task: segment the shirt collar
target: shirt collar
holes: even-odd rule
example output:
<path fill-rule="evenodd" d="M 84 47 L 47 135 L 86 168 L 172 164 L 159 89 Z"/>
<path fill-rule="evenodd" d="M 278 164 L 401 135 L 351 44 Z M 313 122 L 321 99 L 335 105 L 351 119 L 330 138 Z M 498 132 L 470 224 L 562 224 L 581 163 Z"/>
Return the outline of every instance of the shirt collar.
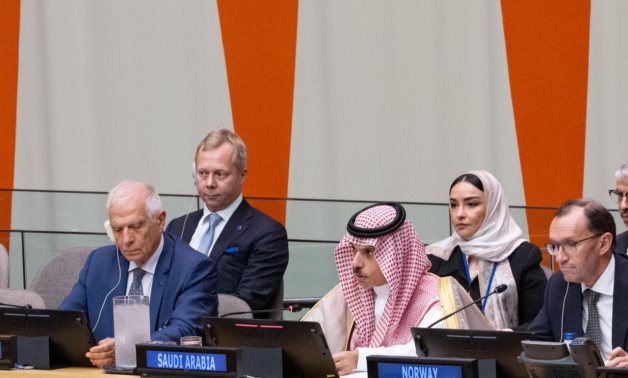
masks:
<path fill-rule="evenodd" d="M 380 286 L 374 286 L 373 289 L 377 298 L 387 298 L 390 292 L 390 284 L 386 283 Z"/>
<path fill-rule="evenodd" d="M 227 222 L 242 202 L 244 197 L 240 194 L 230 205 L 223 209 L 216 211 L 215 213 L 219 214 L 224 221 Z M 203 220 L 207 218 L 212 212 L 208 209 L 206 203 L 203 208 Z"/>
<path fill-rule="evenodd" d="M 590 289 L 601 294 L 612 296 L 613 294 L 615 271 L 615 262 L 613 254 L 611 252 L 611 258 L 605 270 L 595 283 Z M 583 292 L 588 288 L 584 283 L 581 283 L 581 287 Z"/>
<path fill-rule="evenodd" d="M 161 236 L 160 242 L 155 252 L 147 261 L 141 268 L 143 270 L 148 273 L 154 274 L 156 269 L 156 265 L 163 250 L 164 242 L 163 233 Z M 138 268 L 137 264 L 134 262 L 130 262 L 128 272 L 132 271 L 133 269 Z"/>

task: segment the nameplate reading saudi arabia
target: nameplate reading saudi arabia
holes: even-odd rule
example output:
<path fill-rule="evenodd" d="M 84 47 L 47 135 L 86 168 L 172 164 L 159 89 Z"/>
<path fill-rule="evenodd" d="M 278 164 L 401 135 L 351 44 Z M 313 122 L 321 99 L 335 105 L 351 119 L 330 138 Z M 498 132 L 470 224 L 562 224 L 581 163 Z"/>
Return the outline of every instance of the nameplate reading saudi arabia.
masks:
<path fill-rule="evenodd" d="M 208 353 L 199 353 L 168 351 L 162 351 L 146 350 L 146 367 L 148 368 L 193 371 L 200 371 L 223 372 L 227 372 L 227 358 L 226 354 Z"/>
<path fill-rule="evenodd" d="M 377 364 L 378 368 L 378 378 L 438 378 L 445 377 L 449 378 L 454 377 L 462 377 L 462 369 L 460 366 L 416 364 L 392 363 L 380 362 Z"/>

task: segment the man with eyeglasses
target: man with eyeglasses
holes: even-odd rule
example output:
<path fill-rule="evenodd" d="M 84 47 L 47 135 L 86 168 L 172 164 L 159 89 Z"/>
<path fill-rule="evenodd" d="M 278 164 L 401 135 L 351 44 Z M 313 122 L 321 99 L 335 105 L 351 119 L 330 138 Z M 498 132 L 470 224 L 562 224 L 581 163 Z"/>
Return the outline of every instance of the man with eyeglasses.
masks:
<path fill-rule="evenodd" d="M 614 254 L 615 225 L 614 218 L 604 206 L 593 200 L 578 199 L 566 201 L 556 213 L 550 225 L 549 236 L 550 242 L 546 246 L 548 252 L 555 257 L 560 267 L 560 271 L 551 277 L 546 288 L 543 307 L 528 329 L 544 340 L 562 341 L 565 333 L 572 332 L 578 337 L 588 337 L 596 343 L 607 365 L 611 367 L 628 367 L 628 356 L 625 351 L 628 347 L 628 308 L 624 296 L 628 294 L 628 256 Z"/>
<path fill-rule="evenodd" d="M 613 200 L 617 202 L 621 218 L 623 221 L 626 227 L 628 227 L 628 161 L 623 164 L 620 167 L 615 173 L 616 181 L 617 179 L 616 189 L 609 190 L 609 194 Z M 618 253 L 624 254 L 628 253 L 628 231 L 626 231 L 618 235 L 617 234 L 615 252 Z"/>

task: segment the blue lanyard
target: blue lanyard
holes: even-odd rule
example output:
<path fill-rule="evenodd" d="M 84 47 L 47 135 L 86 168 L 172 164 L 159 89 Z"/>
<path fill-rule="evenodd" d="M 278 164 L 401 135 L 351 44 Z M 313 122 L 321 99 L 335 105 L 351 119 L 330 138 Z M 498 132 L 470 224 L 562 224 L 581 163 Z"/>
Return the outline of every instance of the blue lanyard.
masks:
<path fill-rule="evenodd" d="M 496 261 L 493 265 L 493 268 L 491 274 L 486 291 L 485 298 L 482 305 L 481 310 L 483 314 L 485 312 L 485 308 L 488 300 L 488 296 L 490 292 L 495 273 L 497 265 Z M 468 256 L 464 254 L 463 255 L 463 260 L 465 268 L 467 279 L 470 289 L 471 291 L 472 281 L 473 281 L 471 277 L 469 267 L 468 260 Z"/>

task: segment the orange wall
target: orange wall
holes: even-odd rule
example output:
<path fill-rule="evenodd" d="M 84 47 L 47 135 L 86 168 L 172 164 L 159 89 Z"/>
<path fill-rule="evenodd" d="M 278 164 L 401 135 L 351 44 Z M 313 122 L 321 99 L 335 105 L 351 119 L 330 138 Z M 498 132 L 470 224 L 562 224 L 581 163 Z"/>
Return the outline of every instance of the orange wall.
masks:
<path fill-rule="evenodd" d="M 20 0 L 5 0 L 2 4 L 2 10 L 0 14 L 0 57 L 2 57 L 2 64 L 0 64 L 0 108 L 0 189 L 12 189 L 14 184 L 15 137 L 16 133 L 16 117 L 17 95 L 19 37 L 20 5 Z M 12 197 L 11 192 L 0 192 L 0 229 L 11 229 L 11 211 Z M 9 249 L 9 234 L 0 234 L 0 242 Z"/>
<path fill-rule="evenodd" d="M 253 0 L 235 1 L 218 0 L 218 4 L 235 131 L 246 141 L 249 155 L 248 172 L 245 187 L 245 196 L 287 198 L 288 185 L 294 83 L 298 0 L 281 0 L 269 2 Z M 285 224 L 286 201 L 253 201 L 255 206 Z"/>
<path fill-rule="evenodd" d="M 502 8 L 511 90 L 526 202 L 526 206 L 556 207 L 569 198 L 577 198 L 583 195 L 589 43 L 590 13 L 591 1 L 552 0 L 501 1 Z M 529 209 L 527 213 L 529 230 L 532 242 L 543 246 L 547 241 L 548 230 L 554 211 Z"/>

